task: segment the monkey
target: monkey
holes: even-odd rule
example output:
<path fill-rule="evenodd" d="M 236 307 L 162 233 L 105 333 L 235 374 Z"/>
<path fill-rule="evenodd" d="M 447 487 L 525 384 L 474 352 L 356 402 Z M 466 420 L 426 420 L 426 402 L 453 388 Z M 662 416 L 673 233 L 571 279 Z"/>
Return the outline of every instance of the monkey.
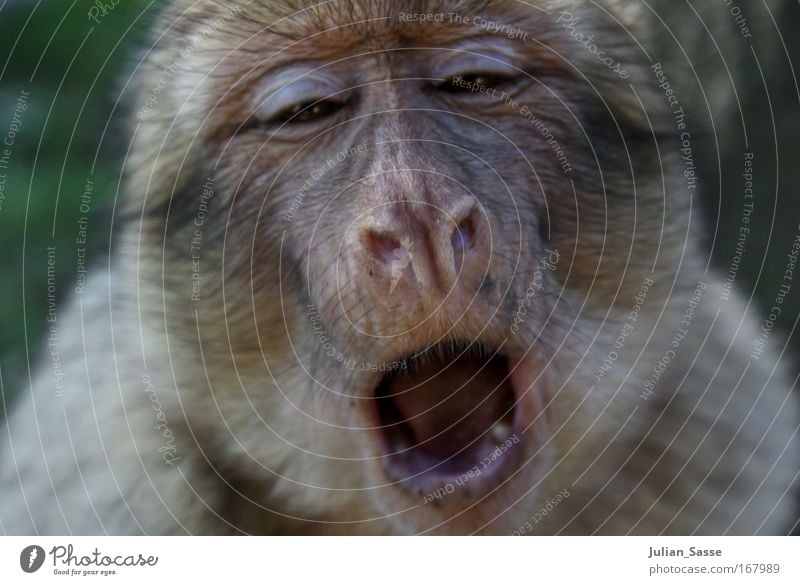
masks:
<path fill-rule="evenodd" d="M 680 110 L 680 84 L 669 67 L 647 59 L 638 43 L 637 13 L 622 1 L 443 1 L 227 2 L 172 0 L 160 15 L 148 47 L 123 90 L 129 104 L 130 146 L 124 162 L 125 201 L 114 211 L 114 246 L 105 265 L 93 265 L 84 290 L 59 307 L 49 352 L 56 352 L 63 371 L 58 388 L 47 359 L 10 412 L 0 443 L 0 521 L 6 534 L 781 534 L 796 521 L 798 403 L 774 344 L 755 353 L 760 326 L 743 297 L 704 261 L 701 221 L 691 205 L 700 188 L 693 168 L 691 114 Z"/>

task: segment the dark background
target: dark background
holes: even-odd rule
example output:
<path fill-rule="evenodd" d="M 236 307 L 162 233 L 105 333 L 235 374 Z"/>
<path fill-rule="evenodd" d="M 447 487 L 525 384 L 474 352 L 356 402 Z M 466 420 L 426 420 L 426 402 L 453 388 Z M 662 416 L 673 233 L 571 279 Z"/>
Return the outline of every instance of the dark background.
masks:
<path fill-rule="evenodd" d="M 0 218 L 0 382 L 3 407 L 14 391 L 25 386 L 31 366 L 42 352 L 47 306 L 47 246 L 57 246 L 56 287 L 58 301 L 66 300 L 74 287 L 76 262 L 75 239 L 81 197 L 88 178 L 94 181 L 87 245 L 95 262 L 103 263 L 109 240 L 110 213 L 119 193 L 120 168 L 128 138 L 121 118 L 126 105 L 117 103 L 160 2 L 123 0 L 95 23 L 87 15 L 94 1 L 54 1 L 39 3 L 10 0 L 0 3 L 0 140 L 6 136 L 20 91 L 29 91 L 28 106 L 22 116 L 22 129 L 15 138 L 5 180 Z M 754 152 L 754 223 L 736 279 L 738 290 L 754 301 L 750 311 L 760 319 L 772 304 L 786 264 L 786 254 L 800 226 L 800 201 L 796 187 L 800 182 L 800 93 L 793 61 L 800 55 L 800 6 L 791 0 L 738 3 L 753 38 L 744 39 L 725 0 L 694 2 L 660 0 L 648 2 L 658 16 L 645 6 L 639 18 L 653 21 L 645 45 L 653 58 L 662 62 L 687 112 L 702 191 L 699 208 L 707 224 L 709 259 L 724 275 L 734 258 L 743 202 L 743 152 Z M 769 342 L 772 349 L 781 349 L 800 315 L 800 277 L 799 273 L 778 325 Z M 787 350 L 791 361 L 800 344 L 800 335 L 793 335 Z"/>

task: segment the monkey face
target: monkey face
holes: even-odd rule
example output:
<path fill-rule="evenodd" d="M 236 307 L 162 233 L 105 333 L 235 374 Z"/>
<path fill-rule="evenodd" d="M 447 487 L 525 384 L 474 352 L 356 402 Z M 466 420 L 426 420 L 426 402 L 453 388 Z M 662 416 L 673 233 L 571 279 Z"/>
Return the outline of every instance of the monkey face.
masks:
<path fill-rule="evenodd" d="M 185 70 L 208 73 L 187 78 L 172 116 L 184 152 L 201 167 L 214 157 L 215 210 L 203 227 L 204 289 L 199 313 L 175 301 L 168 310 L 170 319 L 200 319 L 202 343 L 227 342 L 205 360 L 219 418 L 209 422 L 208 400 L 195 398 L 188 410 L 214 436 L 224 424 L 236 437 L 234 480 L 270 519 L 292 517 L 297 530 L 353 532 L 512 532 L 550 497 L 569 486 L 567 472 L 552 472 L 591 457 L 613 427 L 591 416 L 609 406 L 612 390 L 595 389 L 585 359 L 595 340 L 618 328 L 617 294 L 640 286 L 657 244 L 636 229 L 669 213 L 674 220 L 664 233 L 681 227 L 680 201 L 651 214 L 663 177 L 654 171 L 661 106 L 646 114 L 629 92 L 642 73 L 624 48 L 617 51 L 631 78 L 624 81 L 566 34 L 558 13 L 511 2 L 484 7 L 458 6 L 427 22 L 368 2 L 353 12 L 305 9 L 281 18 L 262 7 L 243 8 L 186 59 Z M 580 13 L 601 30 L 611 22 L 608 14 L 586 5 Z M 526 41 L 498 32 L 500 25 L 525 31 Z M 189 144 L 191 120 L 206 122 L 196 130 L 203 140 Z M 667 245 L 660 264 L 668 271 L 674 250 Z M 638 99 L 648 99 L 652 89 L 642 83 Z M 592 434 L 576 442 L 577 428 Z M 180 223 L 169 233 L 186 234 Z"/>

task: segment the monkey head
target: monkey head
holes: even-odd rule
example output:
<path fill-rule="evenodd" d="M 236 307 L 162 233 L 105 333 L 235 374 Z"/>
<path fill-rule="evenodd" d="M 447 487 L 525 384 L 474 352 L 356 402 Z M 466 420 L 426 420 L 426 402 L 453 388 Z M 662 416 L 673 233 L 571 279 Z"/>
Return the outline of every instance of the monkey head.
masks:
<path fill-rule="evenodd" d="M 164 14 L 158 37 L 135 76 L 136 135 L 128 166 L 132 221 L 120 254 L 139 259 L 138 287 L 148 298 L 149 327 L 167 331 L 176 363 L 176 397 L 201 453 L 247 509 L 235 522 L 254 530 L 371 533 L 403 532 L 510 533 L 578 477 L 617 433 L 634 397 L 621 384 L 632 369 L 621 360 L 598 382 L 597 371 L 645 281 L 649 294 L 642 324 L 666 306 L 669 285 L 685 285 L 689 197 L 675 188 L 674 139 L 664 100 L 616 2 L 349 2 L 332 3 L 256 2 L 229 8 L 215 2 L 175 2 Z"/>

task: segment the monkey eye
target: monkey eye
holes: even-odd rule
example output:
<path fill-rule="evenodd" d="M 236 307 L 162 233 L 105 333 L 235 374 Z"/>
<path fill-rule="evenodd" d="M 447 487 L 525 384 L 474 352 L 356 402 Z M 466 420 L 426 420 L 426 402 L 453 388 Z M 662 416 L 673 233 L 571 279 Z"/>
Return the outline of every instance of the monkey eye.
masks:
<path fill-rule="evenodd" d="M 477 72 L 471 73 L 460 74 L 449 77 L 437 84 L 436 88 L 440 91 L 455 94 L 484 94 L 488 91 L 505 87 L 517 80 L 517 77 L 509 75 L 489 72 Z"/>
<path fill-rule="evenodd" d="M 477 97 L 493 95 L 493 91 L 507 86 L 521 78 L 521 72 L 513 65 L 514 59 L 500 51 L 492 50 L 485 47 L 479 52 L 472 52 L 480 49 L 466 47 L 473 50 L 463 50 L 453 51 L 440 63 L 434 66 L 433 75 L 438 81 L 434 83 L 434 89 L 440 92 L 457 95 L 473 95 Z"/>
<path fill-rule="evenodd" d="M 260 123 L 272 125 L 297 124 L 308 124 L 322 120 L 333 115 L 346 106 L 349 101 L 349 92 L 343 91 L 335 84 L 326 79 L 314 79 L 306 77 L 294 80 L 267 94 L 253 114 Z"/>
<path fill-rule="evenodd" d="M 278 112 L 265 123 L 272 124 L 297 123 L 308 123 L 317 121 L 334 114 L 345 106 L 346 102 L 324 99 L 300 102 L 292 105 Z"/>

